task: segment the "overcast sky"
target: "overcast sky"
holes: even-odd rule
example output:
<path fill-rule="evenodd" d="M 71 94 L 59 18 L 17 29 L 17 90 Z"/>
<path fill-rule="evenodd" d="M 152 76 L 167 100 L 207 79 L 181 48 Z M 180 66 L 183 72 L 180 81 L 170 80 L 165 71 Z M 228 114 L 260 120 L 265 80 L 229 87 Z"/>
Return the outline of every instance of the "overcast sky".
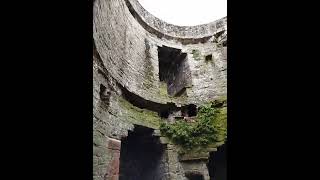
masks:
<path fill-rule="evenodd" d="M 223 17 L 227 16 L 227 0 L 138 0 L 142 6 L 152 14 L 157 17 L 167 22 L 168 23 L 183 26 L 191 26 L 195 25 L 204 24 L 214 21 Z"/>

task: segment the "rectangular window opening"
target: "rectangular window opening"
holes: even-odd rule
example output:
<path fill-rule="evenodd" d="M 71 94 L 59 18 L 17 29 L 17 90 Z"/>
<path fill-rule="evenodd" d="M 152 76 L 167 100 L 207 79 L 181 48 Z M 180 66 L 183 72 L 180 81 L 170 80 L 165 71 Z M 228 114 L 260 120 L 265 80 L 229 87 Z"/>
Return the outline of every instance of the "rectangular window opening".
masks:
<path fill-rule="evenodd" d="M 190 71 L 186 61 L 187 53 L 182 53 L 180 49 L 173 48 L 164 46 L 158 48 L 159 70 L 159 78 L 160 82 L 165 82 L 167 85 L 167 89 L 168 95 L 173 96 L 175 96 L 185 88 L 187 84 L 187 80 L 190 76 Z"/>

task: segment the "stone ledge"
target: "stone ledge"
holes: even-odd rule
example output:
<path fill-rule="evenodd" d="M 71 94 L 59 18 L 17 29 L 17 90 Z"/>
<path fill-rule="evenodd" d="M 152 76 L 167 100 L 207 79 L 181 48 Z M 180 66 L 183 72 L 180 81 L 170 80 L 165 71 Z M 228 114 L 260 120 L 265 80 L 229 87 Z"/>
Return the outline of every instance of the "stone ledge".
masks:
<path fill-rule="evenodd" d="M 209 156 L 209 152 L 203 152 L 199 153 L 193 153 L 181 155 L 179 157 L 179 161 L 187 161 L 202 160 L 207 160 Z"/>
<path fill-rule="evenodd" d="M 161 135 L 161 133 L 159 129 L 155 129 L 152 135 L 155 136 L 160 137 Z"/>
<path fill-rule="evenodd" d="M 169 144 L 170 142 L 168 138 L 164 137 L 160 137 L 159 139 L 161 144 Z"/>
<path fill-rule="evenodd" d="M 217 148 L 212 148 L 214 147 L 210 148 L 207 148 L 208 153 L 209 152 L 212 152 L 217 151 Z"/>

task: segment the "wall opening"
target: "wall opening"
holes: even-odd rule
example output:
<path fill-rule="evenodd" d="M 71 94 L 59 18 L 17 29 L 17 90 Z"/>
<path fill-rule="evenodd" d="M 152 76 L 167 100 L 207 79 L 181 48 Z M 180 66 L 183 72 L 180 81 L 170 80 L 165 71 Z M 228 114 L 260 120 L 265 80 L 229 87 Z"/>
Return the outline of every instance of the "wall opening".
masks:
<path fill-rule="evenodd" d="M 165 146 L 160 143 L 157 137 L 152 136 L 153 129 L 148 128 L 141 126 L 135 126 L 134 130 L 129 132 L 127 137 L 122 139 L 121 144 L 120 161 L 120 165 L 119 180 L 160 180 L 166 173 L 166 157 L 164 156 L 164 152 Z"/>
<path fill-rule="evenodd" d="M 211 61 L 212 59 L 212 54 L 208 55 L 205 57 L 206 62 L 207 61 Z"/>
<path fill-rule="evenodd" d="M 100 84 L 100 93 L 99 91 L 101 102 L 102 100 L 102 103 L 108 107 L 110 104 L 110 100 L 111 92 L 109 91 L 108 90 L 103 84 Z"/>
<path fill-rule="evenodd" d="M 226 157 L 226 146 L 225 144 L 218 148 L 219 149 L 215 152 L 211 152 L 210 155 L 208 164 L 207 164 L 209 172 L 210 180 L 227 180 L 227 174 L 226 170 L 227 166 Z"/>
<path fill-rule="evenodd" d="M 203 175 L 202 174 L 192 173 L 187 173 L 186 176 L 188 180 L 204 180 Z"/>
<path fill-rule="evenodd" d="M 159 70 L 159 80 L 163 82 L 166 82 L 167 86 L 167 91 L 169 95 L 174 96 L 184 94 L 180 91 L 184 91 L 188 83 L 188 79 L 190 79 L 190 72 L 189 67 L 186 60 L 187 54 L 181 52 L 181 49 L 178 49 L 164 46 L 162 47 L 158 47 Z"/>
<path fill-rule="evenodd" d="M 160 112 L 160 117 L 163 118 L 168 118 L 170 113 L 169 110 L 164 110 Z"/>
<path fill-rule="evenodd" d="M 191 105 L 183 106 L 181 110 L 182 111 L 182 115 L 185 117 L 193 117 L 197 116 L 197 106 L 193 104 L 189 104 Z"/>

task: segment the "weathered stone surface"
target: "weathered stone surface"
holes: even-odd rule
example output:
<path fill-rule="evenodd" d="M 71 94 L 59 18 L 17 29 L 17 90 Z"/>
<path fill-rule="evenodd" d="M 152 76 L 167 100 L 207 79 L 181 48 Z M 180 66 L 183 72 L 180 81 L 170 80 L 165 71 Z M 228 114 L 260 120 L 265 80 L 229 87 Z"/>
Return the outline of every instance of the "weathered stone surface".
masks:
<path fill-rule="evenodd" d="M 157 32 L 161 33 L 163 38 L 168 38 L 172 37 L 178 39 L 184 39 L 188 38 L 193 39 L 200 39 L 204 37 L 212 36 L 212 34 L 215 34 L 222 31 L 227 28 L 226 25 L 226 18 L 223 18 L 211 23 L 195 26 L 178 26 L 167 23 L 154 16 L 144 9 L 137 0 L 126 0 L 128 6 L 132 8 L 132 12 L 133 11 L 136 13 L 137 19 L 141 19 L 140 21 L 138 20 L 146 29 L 150 29 L 149 31 L 152 33 L 157 33 Z M 188 42 L 192 43 L 192 41 Z M 194 41 L 197 42 L 197 40 Z"/>
<path fill-rule="evenodd" d="M 119 168 L 120 162 L 119 157 L 120 159 L 120 152 L 112 152 L 112 155 L 114 159 L 113 160 L 109 165 L 108 168 L 108 173 L 107 171 L 108 176 L 115 176 L 119 174 Z"/>
<path fill-rule="evenodd" d="M 160 142 L 163 144 L 168 144 L 170 142 L 168 138 L 164 137 L 160 137 Z"/>
<path fill-rule="evenodd" d="M 189 161 L 200 160 L 204 160 L 208 159 L 209 155 L 209 152 L 201 152 L 203 153 L 191 154 L 186 154 L 182 155 L 179 157 L 179 161 Z"/>
<path fill-rule="evenodd" d="M 131 92 L 148 100 L 164 104 L 168 102 L 173 102 L 179 104 L 201 103 L 226 94 L 226 79 L 220 77 L 226 76 L 226 59 L 222 58 L 225 54 L 221 53 L 225 50 L 216 46 L 215 43 L 209 40 L 205 43 L 191 44 L 183 44 L 175 39 L 160 39 L 149 32 L 134 18 L 123 0 L 115 1 L 107 1 L 97 0 L 94 4 L 94 39 L 96 44 L 97 50 L 101 57 L 103 64 L 112 77 L 120 84 Z M 190 68 L 192 82 L 191 86 L 187 88 L 187 97 L 175 98 L 171 98 L 159 91 L 160 84 L 159 77 L 158 46 L 165 46 L 180 49 L 183 53 L 187 53 L 187 62 Z M 192 52 L 195 48 L 202 55 L 198 61 L 194 60 Z M 204 56 L 212 53 L 213 61 L 208 63 L 204 60 Z M 194 33 L 199 31 L 190 28 L 190 34 Z M 170 32 L 180 32 L 179 28 L 174 31 L 170 29 Z M 224 29 L 226 28 L 224 19 L 223 24 Z M 221 21 L 216 21 L 214 26 Z M 213 30 L 212 35 L 217 32 Z"/>
<path fill-rule="evenodd" d="M 161 130 L 156 129 L 158 130 L 154 130 L 153 135 L 155 136 L 159 136 L 161 132 L 159 131 Z"/>
<path fill-rule="evenodd" d="M 120 176 L 119 171 L 119 162 L 122 139 L 128 136 L 128 132 L 133 130 L 136 124 L 154 129 L 154 137 L 159 138 L 161 143 L 167 146 L 158 164 L 151 165 L 157 168 L 157 180 L 186 180 L 186 173 L 191 169 L 195 169 L 208 179 L 208 174 L 204 164 L 197 161 L 180 162 L 177 148 L 173 145 L 157 131 L 162 120 L 159 116 L 160 111 L 170 109 L 171 113 L 166 121 L 175 121 L 174 115 L 181 115 L 180 107 L 191 104 L 199 105 L 210 100 L 226 95 L 227 91 L 227 34 L 226 17 L 205 25 L 190 27 L 184 27 L 168 24 L 153 16 L 141 7 L 137 0 L 95 0 L 93 6 L 93 32 L 94 46 L 93 69 L 93 176 L 94 180 L 118 180 Z M 186 54 L 185 60 L 181 66 L 177 68 L 177 73 L 171 81 L 175 83 L 175 88 L 169 88 L 172 93 L 168 93 L 168 86 L 159 80 L 159 65 L 158 48 L 164 46 L 179 49 L 181 53 Z M 175 97 L 169 96 L 173 94 L 180 94 Z M 193 54 L 194 50 L 198 51 L 197 55 Z M 182 94 L 178 93 L 185 88 Z M 206 56 L 211 56 L 209 61 Z"/>
<path fill-rule="evenodd" d="M 120 150 L 121 148 L 121 141 L 115 139 L 111 139 L 110 137 L 109 141 L 108 148 L 114 150 Z"/>
<path fill-rule="evenodd" d="M 181 163 L 185 172 L 185 174 L 201 174 L 203 176 L 204 180 L 209 180 L 210 178 L 207 167 L 207 161 L 189 161 Z"/>

